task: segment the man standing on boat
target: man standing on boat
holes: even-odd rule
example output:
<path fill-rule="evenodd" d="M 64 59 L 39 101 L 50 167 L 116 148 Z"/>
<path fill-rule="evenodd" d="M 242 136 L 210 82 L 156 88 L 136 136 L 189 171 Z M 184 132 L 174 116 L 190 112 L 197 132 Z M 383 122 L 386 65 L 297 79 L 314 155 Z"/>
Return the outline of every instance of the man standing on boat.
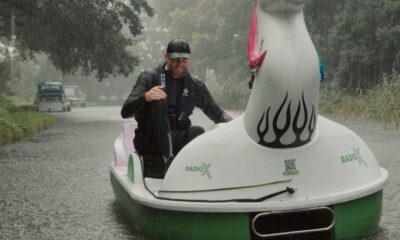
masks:
<path fill-rule="evenodd" d="M 189 117 L 192 114 L 194 107 L 199 107 L 214 123 L 218 123 L 230 121 L 231 117 L 226 114 L 214 101 L 204 83 L 190 74 L 188 70 L 190 63 L 191 52 L 188 42 L 182 39 L 177 39 L 170 41 L 164 54 L 164 63 L 154 69 L 145 71 L 140 74 L 128 98 L 122 107 L 121 114 L 123 118 L 135 117 L 138 123 L 138 127 L 135 131 L 134 145 L 137 152 L 142 156 L 143 160 L 145 176 L 154 177 L 163 177 L 174 156 L 189 142 L 204 132 L 204 128 L 197 126 L 192 126 Z"/>

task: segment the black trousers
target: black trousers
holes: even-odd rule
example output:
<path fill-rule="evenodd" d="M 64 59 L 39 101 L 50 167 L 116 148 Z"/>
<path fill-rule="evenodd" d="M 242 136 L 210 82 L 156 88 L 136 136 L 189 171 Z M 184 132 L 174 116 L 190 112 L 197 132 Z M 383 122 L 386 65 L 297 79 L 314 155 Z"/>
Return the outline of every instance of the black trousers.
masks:
<path fill-rule="evenodd" d="M 163 178 L 166 171 L 174 157 L 176 156 L 183 147 L 198 136 L 204 133 L 204 128 L 197 126 L 190 126 L 183 129 L 177 128 L 171 129 L 169 121 L 167 100 L 161 100 L 152 102 L 151 119 L 147 122 L 148 126 L 147 131 L 149 134 L 146 148 L 138 152 L 142 156 L 144 168 L 144 175 L 148 177 Z"/>

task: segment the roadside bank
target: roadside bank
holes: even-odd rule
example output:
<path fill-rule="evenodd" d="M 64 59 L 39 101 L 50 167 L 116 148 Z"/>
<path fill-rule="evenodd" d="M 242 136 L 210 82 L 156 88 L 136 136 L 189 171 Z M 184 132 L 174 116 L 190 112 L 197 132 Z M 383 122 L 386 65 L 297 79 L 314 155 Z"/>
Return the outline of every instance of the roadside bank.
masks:
<path fill-rule="evenodd" d="M 0 95 L 0 145 L 3 145 L 11 143 L 32 135 L 38 132 L 43 129 L 47 128 L 51 126 L 55 123 L 55 119 L 53 117 L 43 113 L 37 112 L 33 105 L 29 105 L 28 101 L 18 98 Z"/>

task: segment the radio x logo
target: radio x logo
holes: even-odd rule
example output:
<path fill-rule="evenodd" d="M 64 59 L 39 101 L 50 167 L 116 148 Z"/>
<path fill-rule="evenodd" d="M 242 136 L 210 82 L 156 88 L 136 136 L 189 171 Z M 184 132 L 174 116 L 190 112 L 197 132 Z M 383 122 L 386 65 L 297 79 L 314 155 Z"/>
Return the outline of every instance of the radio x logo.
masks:
<path fill-rule="evenodd" d="M 201 173 L 201 177 L 202 176 L 208 175 L 207 176 L 210 180 L 212 177 L 209 170 L 211 165 L 211 163 L 206 164 L 204 163 L 203 162 L 202 166 L 186 166 L 186 169 L 184 169 L 188 172 L 199 172 Z"/>
<path fill-rule="evenodd" d="M 342 164 L 346 164 L 351 162 L 359 160 L 358 161 L 359 165 L 365 165 L 363 166 L 368 167 L 368 165 L 366 161 L 363 158 L 360 153 L 360 151 L 359 147 L 355 148 L 352 148 L 353 152 L 354 153 L 347 154 L 340 157 Z"/>
<path fill-rule="evenodd" d="M 368 165 L 362 157 L 360 153 L 360 149 L 357 147 L 358 148 L 353 148 L 354 153 L 356 154 L 359 162 L 359 165 L 363 164 L 364 165 L 367 167 L 368 167 Z"/>

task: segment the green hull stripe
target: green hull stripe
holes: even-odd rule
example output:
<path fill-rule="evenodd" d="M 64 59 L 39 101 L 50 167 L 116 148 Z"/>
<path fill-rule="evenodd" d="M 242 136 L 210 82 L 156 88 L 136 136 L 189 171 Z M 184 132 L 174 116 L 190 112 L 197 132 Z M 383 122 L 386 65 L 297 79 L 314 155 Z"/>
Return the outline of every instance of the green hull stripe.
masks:
<path fill-rule="evenodd" d="M 250 235 L 249 222 L 247 213 L 214 213 L 186 212 L 172 211 L 152 208 L 141 205 L 132 200 L 111 173 L 111 182 L 113 187 L 114 193 L 121 204 L 128 212 L 129 216 L 137 229 L 148 236 L 151 239 L 176 240 L 227 240 L 250 240 Z"/>
<path fill-rule="evenodd" d="M 378 227 L 381 215 L 382 205 L 382 199 L 383 195 L 382 190 L 366 197 L 337 205 L 333 207 L 335 214 L 336 225 L 335 226 L 335 233 L 336 239 L 342 239 L 365 236 L 372 234 L 376 232 Z"/>
<path fill-rule="evenodd" d="M 115 196 L 121 204 L 128 212 L 129 217 L 137 229 L 148 236 L 151 239 L 174 240 L 250 240 L 250 226 L 248 213 L 212 213 L 172 211 L 147 207 L 136 202 L 130 197 L 111 173 L 111 182 Z M 335 239 L 346 239 L 373 234 L 377 229 L 380 220 L 382 204 L 382 191 L 378 192 L 363 198 L 332 206 L 335 213 Z"/>

